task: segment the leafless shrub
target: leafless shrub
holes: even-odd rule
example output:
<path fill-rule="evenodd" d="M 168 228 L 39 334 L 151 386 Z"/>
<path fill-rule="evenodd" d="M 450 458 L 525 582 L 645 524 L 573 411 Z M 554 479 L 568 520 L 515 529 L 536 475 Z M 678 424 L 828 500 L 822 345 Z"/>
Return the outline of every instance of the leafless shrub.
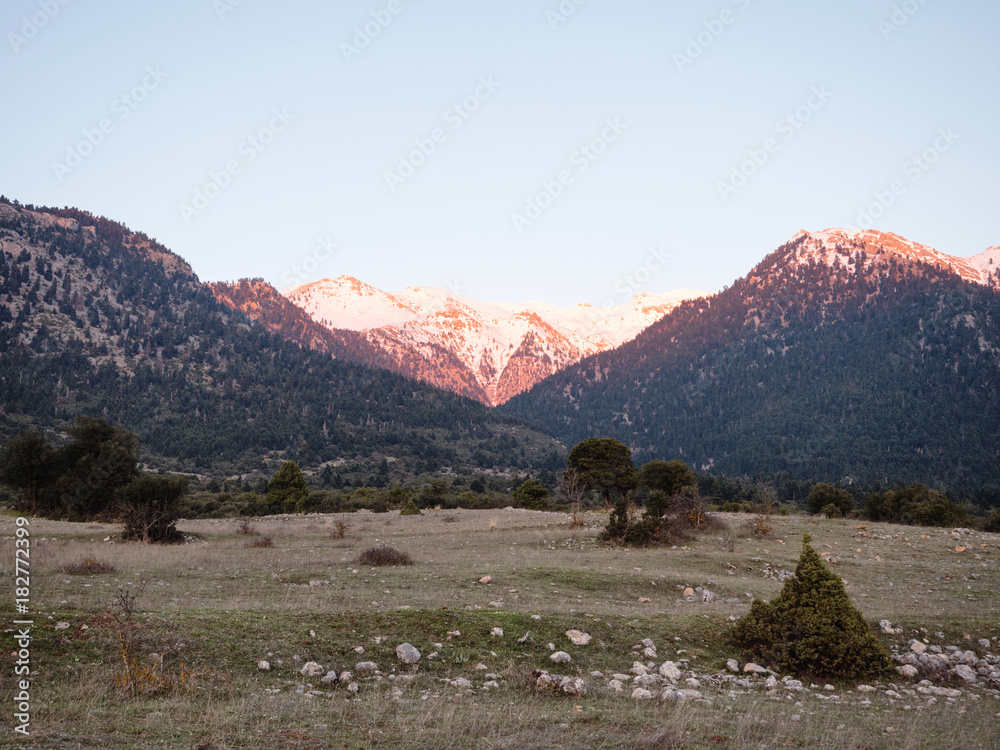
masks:
<path fill-rule="evenodd" d="M 348 526 L 345 521 L 339 519 L 333 522 L 333 529 L 330 534 L 330 537 L 334 539 L 344 539 L 348 528 Z"/>
<path fill-rule="evenodd" d="M 241 535 L 254 536 L 259 535 L 259 533 L 253 525 L 251 519 L 247 517 L 239 519 L 237 526 L 237 533 Z"/>
<path fill-rule="evenodd" d="M 359 562 L 364 565 L 376 567 L 381 566 L 399 566 L 412 565 L 413 561 L 410 555 L 388 546 L 384 545 L 370 548 L 362 552 L 359 558 Z"/>
<path fill-rule="evenodd" d="M 581 526 L 580 512 L 582 499 L 586 492 L 586 484 L 577 470 L 570 468 L 564 472 L 557 488 L 557 495 L 569 501 L 572 517 L 570 527 L 575 528 Z"/>
<path fill-rule="evenodd" d="M 753 536 L 764 538 L 773 532 L 773 524 L 772 519 L 777 506 L 776 493 L 772 485 L 758 484 L 755 501 L 753 507 L 754 518 L 750 521 L 750 531 Z"/>
<path fill-rule="evenodd" d="M 445 523 L 453 523 L 457 521 L 458 519 L 453 515 L 448 515 L 443 517 L 442 521 Z"/>
<path fill-rule="evenodd" d="M 273 541 L 270 537 L 262 536 L 258 536 L 258 537 L 245 542 L 243 546 L 246 548 L 269 548 L 273 547 Z"/>
<path fill-rule="evenodd" d="M 111 564 L 89 557 L 77 563 L 72 563 L 61 566 L 58 571 L 72 575 L 94 575 L 105 574 L 115 572 L 115 567 Z"/>

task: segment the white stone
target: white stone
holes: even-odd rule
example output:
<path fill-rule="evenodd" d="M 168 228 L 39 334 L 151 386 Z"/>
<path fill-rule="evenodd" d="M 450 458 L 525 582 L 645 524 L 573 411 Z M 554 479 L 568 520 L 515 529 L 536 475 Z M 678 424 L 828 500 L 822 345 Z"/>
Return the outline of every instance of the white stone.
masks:
<path fill-rule="evenodd" d="M 420 661 L 421 655 L 419 651 L 415 647 L 408 643 L 404 643 L 396 646 L 396 654 L 399 661 L 405 664 L 414 664 Z"/>
<path fill-rule="evenodd" d="M 71 627 L 69 622 L 62 621 L 64 622 L 58 622 L 54 627 L 55 630 L 63 630 L 68 629 Z"/>
<path fill-rule="evenodd" d="M 896 666 L 895 671 L 902 676 L 908 678 L 915 678 L 918 674 L 918 669 L 912 665 L 906 664 L 901 666 Z"/>
<path fill-rule="evenodd" d="M 303 676 L 318 676 L 323 675 L 325 671 L 323 667 L 318 663 L 310 661 L 306 663 L 300 671 Z"/>
<path fill-rule="evenodd" d="M 497 637 L 504 637 L 504 630 L 499 627 L 493 627 L 491 630 L 491 635 Z"/>
<path fill-rule="evenodd" d="M 916 653 L 923 653 L 927 650 L 927 646 L 923 643 L 915 639 L 910 645 L 911 650 Z"/>
<path fill-rule="evenodd" d="M 646 700 L 654 698 L 654 694 L 650 691 L 640 687 L 636 687 L 633 691 L 631 695 L 632 698 L 638 700 Z"/>
<path fill-rule="evenodd" d="M 574 645 L 581 646 L 586 646 L 591 642 L 592 638 L 589 634 L 579 630 L 573 629 L 566 631 L 566 635 Z"/>
<path fill-rule="evenodd" d="M 453 687 L 460 689 L 471 689 L 473 686 L 471 682 L 467 679 L 462 677 L 458 677 L 453 679 L 448 682 Z"/>
<path fill-rule="evenodd" d="M 726 663 L 726 667 L 730 672 L 738 673 L 740 670 L 738 661 L 735 659 L 729 658 Z"/>
<path fill-rule="evenodd" d="M 953 674 L 968 683 L 975 683 L 978 678 L 976 671 L 966 664 L 959 664 L 951 670 Z"/>
<path fill-rule="evenodd" d="M 355 670 L 359 673 L 374 672 L 378 672 L 378 666 L 374 662 L 367 661 L 355 664 Z"/>
<path fill-rule="evenodd" d="M 269 662 L 264 660 L 258 662 L 257 666 L 259 670 L 264 671 L 268 671 L 272 668 Z"/>
<path fill-rule="evenodd" d="M 671 661 L 667 661 L 661 665 L 658 671 L 661 676 L 674 682 L 677 682 L 680 678 L 682 674 L 681 670 Z"/>
<path fill-rule="evenodd" d="M 743 673 L 762 674 L 766 674 L 767 670 L 759 665 L 753 662 L 749 662 L 743 666 Z"/>
<path fill-rule="evenodd" d="M 568 663 L 572 660 L 569 654 L 563 651 L 557 651 L 549 656 L 550 660 L 556 663 Z"/>

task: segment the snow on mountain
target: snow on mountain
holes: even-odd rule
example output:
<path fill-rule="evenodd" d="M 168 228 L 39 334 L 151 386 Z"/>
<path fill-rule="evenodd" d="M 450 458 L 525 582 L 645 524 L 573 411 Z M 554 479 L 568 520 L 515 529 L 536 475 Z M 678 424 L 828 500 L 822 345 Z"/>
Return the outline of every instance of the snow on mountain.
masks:
<path fill-rule="evenodd" d="M 706 294 L 696 290 L 680 290 L 660 295 L 641 293 L 621 305 L 601 309 L 587 305 L 565 308 L 541 302 L 518 304 L 482 302 L 437 287 L 410 287 L 398 293 L 387 293 L 346 275 L 337 279 L 312 282 L 282 292 L 316 321 L 329 328 L 363 332 L 372 343 L 392 355 L 412 361 L 415 353 L 424 353 L 428 359 L 439 358 L 442 348 L 454 354 L 468 372 L 454 373 L 455 380 L 467 381 L 470 372 L 482 389 L 479 399 L 491 405 L 502 403 L 551 374 L 591 354 L 617 346 L 629 340 L 685 300 Z"/>
<path fill-rule="evenodd" d="M 851 230 L 833 228 L 818 232 L 810 232 L 803 230 L 796 234 L 792 242 L 805 239 L 801 246 L 809 255 L 830 265 L 837 262 L 853 271 L 853 251 L 863 250 L 870 259 L 894 257 L 910 261 L 927 263 L 952 270 L 966 280 L 985 285 L 1000 286 L 1000 246 L 991 248 L 975 256 L 965 257 L 948 255 L 928 246 L 908 240 L 896 234 L 871 230 Z"/>

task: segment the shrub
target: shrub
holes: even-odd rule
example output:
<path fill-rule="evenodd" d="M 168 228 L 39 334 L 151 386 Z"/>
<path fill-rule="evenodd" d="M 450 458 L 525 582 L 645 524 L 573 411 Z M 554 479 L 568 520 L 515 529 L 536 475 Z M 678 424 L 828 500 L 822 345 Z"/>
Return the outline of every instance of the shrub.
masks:
<path fill-rule="evenodd" d="M 538 480 L 532 479 L 528 479 L 515 489 L 513 493 L 513 499 L 518 503 L 519 507 L 532 510 L 544 510 L 548 508 L 548 502 L 549 490 L 541 484 Z"/>
<path fill-rule="evenodd" d="M 421 511 L 417 507 L 413 499 L 410 497 L 400 510 L 400 516 L 406 516 L 421 515 Z"/>
<path fill-rule="evenodd" d="M 856 506 L 853 496 L 847 491 L 827 483 L 819 483 L 813 487 L 806 499 L 807 510 L 814 515 L 824 513 L 827 506 L 832 504 L 838 507 L 842 517 L 852 511 Z"/>
<path fill-rule="evenodd" d="M 111 573 L 115 572 L 115 567 L 111 564 L 96 560 L 95 558 L 89 557 L 80 562 L 65 565 L 59 568 L 60 572 L 72 575 L 95 575 Z"/>
<path fill-rule="evenodd" d="M 793 578 L 787 579 L 778 597 L 772 602 L 755 601 L 749 613 L 738 621 L 732 632 L 734 642 L 763 663 L 787 672 L 825 678 L 861 679 L 881 676 L 890 673 L 890 656 L 859 611 L 851 603 L 840 578 L 831 572 L 811 546 L 809 535 L 804 535 L 802 552 Z"/>
<path fill-rule="evenodd" d="M 1000 533 L 1000 510 L 993 510 L 991 514 L 984 519 L 981 527 L 983 531 L 991 533 Z"/>
<path fill-rule="evenodd" d="M 840 519 L 844 517 L 844 515 L 839 506 L 833 503 L 830 503 L 821 509 L 820 514 L 829 519 Z"/>
<path fill-rule="evenodd" d="M 176 527 L 179 516 L 180 499 L 187 492 L 187 480 L 183 478 L 171 478 L 159 476 L 143 475 L 117 491 L 116 497 L 121 519 L 124 525 L 122 538 L 127 541 L 141 541 L 153 543 L 177 543 L 182 541 L 183 537 Z"/>
<path fill-rule="evenodd" d="M 869 494 L 862 515 L 868 520 L 913 525 L 946 527 L 960 525 L 967 520 L 967 512 L 943 495 L 921 484 L 917 484 L 898 490 L 889 491 L 883 494 Z"/>
<path fill-rule="evenodd" d="M 301 512 L 308 497 L 308 489 L 304 475 L 296 462 L 286 460 L 267 484 L 267 491 L 265 502 L 272 513 L 283 513 Z"/>
<path fill-rule="evenodd" d="M 270 537 L 260 536 L 245 542 L 243 546 L 246 548 L 273 548 L 273 541 Z"/>
<path fill-rule="evenodd" d="M 252 536 L 258 535 L 259 533 L 253 525 L 249 518 L 244 517 L 237 522 L 237 533 L 241 535 Z"/>
<path fill-rule="evenodd" d="M 384 545 L 370 548 L 362 552 L 359 559 L 360 564 L 374 567 L 387 566 L 399 566 L 412 565 L 413 561 L 410 555 L 388 546 Z"/>

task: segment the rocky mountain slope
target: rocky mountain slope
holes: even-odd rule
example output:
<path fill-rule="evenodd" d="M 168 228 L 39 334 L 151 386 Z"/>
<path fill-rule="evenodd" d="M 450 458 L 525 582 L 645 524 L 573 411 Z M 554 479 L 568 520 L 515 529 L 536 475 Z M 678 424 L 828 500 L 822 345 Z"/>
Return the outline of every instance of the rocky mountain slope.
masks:
<path fill-rule="evenodd" d="M 585 304 L 569 309 L 538 302 L 521 304 L 485 303 L 435 287 L 412 287 L 398 293 L 385 292 L 346 275 L 337 279 L 314 282 L 285 291 L 286 296 L 315 320 L 332 331 L 346 330 L 361 333 L 383 357 L 382 365 L 399 372 L 469 396 L 489 405 L 501 404 L 550 375 L 591 354 L 613 348 L 630 339 L 685 300 L 704 293 L 686 289 L 663 295 L 638 294 L 630 302 L 610 308 L 595 308 Z"/>
<path fill-rule="evenodd" d="M 366 342 L 347 334 L 336 336 L 318 326 L 275 293 L 271 299 L 260 288 L 246 314 L 220 303 L 182 259 L 143 234 L 75 209 L 38 209 L 0 201 L 0 440 L 32 425 L 57 432 L 78 414 L 102 417 L 136 431 L 149 452 L 187 469 L 220 466 L 244 471 L 259 468 L 263 459 L 295 458 L 308 464 L 334 460 L 390 456 L 418 472 L 453 464 L 527 468 L 545 465 L 563 449 L 555 441 L 477 403 L 391 373 L 329 357 L 330 348 L 355 349 L 366 357 Z M 278 336 L 253 320 L 266 307 L 295 337 Z"/>
<path fill-rule="evenodd" d="M 865 481 L 921 481 L 969 488 L 1000 487 L 1000 446 L 996 442 L 996 426 L 1000 421 L 1000 252 L 996 247 L 972 258 L 956 258 L 888 233 L 829 230 L 815 233 L 802 232 L 766 258 L 745 277 L 714 297 L 686 302 L 624 346 L 585 359 L 510 401 L 502 410 L 549 428 L 569 444 L 595 434 L 615 437 L 630 445 L 641 459 L 679 457 L 700 468 L 736 475 L 790 471 L 801 477 Z"/>

